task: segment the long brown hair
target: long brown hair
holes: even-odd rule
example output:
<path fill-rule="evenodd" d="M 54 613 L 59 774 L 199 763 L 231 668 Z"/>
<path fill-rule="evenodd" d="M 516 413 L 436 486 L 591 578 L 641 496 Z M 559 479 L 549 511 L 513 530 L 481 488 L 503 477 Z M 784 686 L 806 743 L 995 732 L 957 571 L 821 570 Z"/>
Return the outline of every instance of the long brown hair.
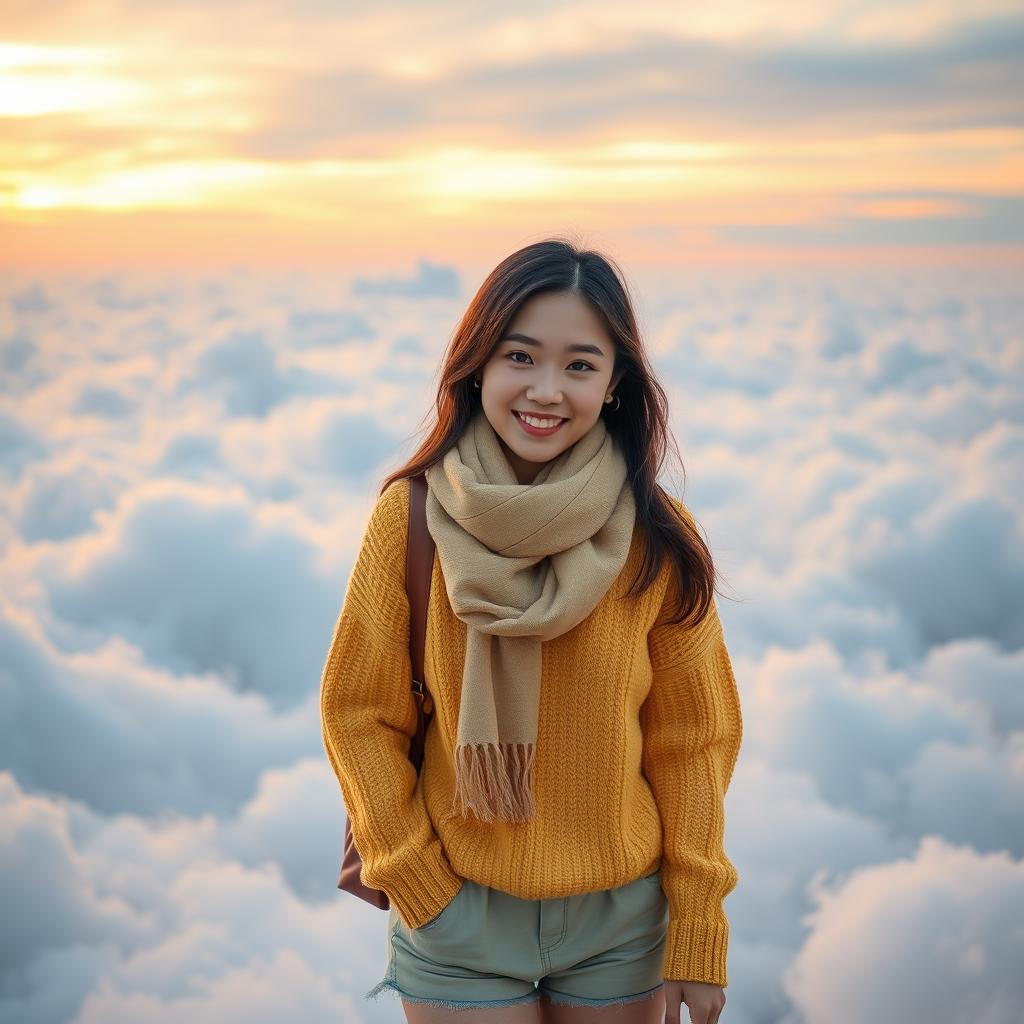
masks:
<path fill-rule="evenodd" d="M 649 366 L 626 284 L 614 261 L 596 251 L 583 248 L 562 237 L 554 237 L 522 247 L 497 265 L 480 286 L 455 330 L 443 360 L 435 404 L 436 422 L 414 456 L 382 482 L 381 495 L 396 480 L 415 476 L 438 462 L 454 447 L 479 405 L 481 392 L 473 386 L 473 374 L 488 361 L 497 343 L 523 303 L 540 292 L 577 292 L 602 317 L 616 348 L 613 375 L 623 372 L 616 390 L 621 406 L 604 405 L 600 414 L 624 452 L 636 503 L 636 520 L 646 541 L 643 564 L 627 596 L 640 596 L 657 578 L 666 555 L 675 562 L 679 599 L 672 621 L 690 626 L 700 623 L 710 606 L 716 586 L 716 571 L 710 551 L 693 524 L 681 515 L 657 481 L 670 442 L 682 469 L 682 460 L 668 425 L 668 404 L 666 394 Z"/>

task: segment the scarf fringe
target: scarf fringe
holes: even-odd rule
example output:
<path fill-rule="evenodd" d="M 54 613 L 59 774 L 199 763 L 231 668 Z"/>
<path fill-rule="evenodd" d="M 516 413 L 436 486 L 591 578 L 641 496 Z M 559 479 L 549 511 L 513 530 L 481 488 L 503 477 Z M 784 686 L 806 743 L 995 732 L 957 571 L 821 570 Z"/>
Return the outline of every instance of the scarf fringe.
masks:
<path fill-rule="evenodd" d="M 456 747 L 456 791 L 452 806 L 452 813 L 465 817 L 467 811 L 472 811 L 480 821 L 502 820 L 511 821 L 525 821 L 534 817 L 535 807 L 532 785 L 532 772 L 536 749 L 535 744 L 519 742 L 512 744 L 466 744 Z"/>

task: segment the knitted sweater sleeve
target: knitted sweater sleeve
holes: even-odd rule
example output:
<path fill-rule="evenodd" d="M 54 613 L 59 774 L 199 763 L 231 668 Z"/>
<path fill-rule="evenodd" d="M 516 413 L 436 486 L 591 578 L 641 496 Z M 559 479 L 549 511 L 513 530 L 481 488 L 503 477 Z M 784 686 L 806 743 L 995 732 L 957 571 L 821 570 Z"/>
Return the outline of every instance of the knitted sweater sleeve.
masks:
<path fill-rule="evenodd" d="M 417 928 L 438 915 L 459 890 L 463 881 L 450 866 L 417 787 L 417 772 L 408 755 L 417 726 L 417 709 L 411 690 L 411 660 L 409 650 L 409 607 L 405 584 L 409 481 L 399 480 L 390 485 L 377 501 L 366 527 L 323 669 L 320 696 L 323 743 L 340 788 L 363 865 L 361 877 L 364 884 L 384 890 L 406 927 Z"/>
<path fill-rule="evenodd" d="M 663 970 L 666 980 L 692 980 L 726 986 L 729 925 L 722 902 L 738 883 L 738 873 L 724 850 L 724 796 L 729 785 L 741 743 L 742 723 L 739 695 L 715 602 L 699 625 L 688 627 L 666 624 L 679 593 L 673 569 L 660 612 L 647 638 L 653 673 L 651 690 L 641 709 L 641 724 L 644 736 L 642 762 L 660 812 L 663 829 L 662 885 L 669 903 L 669 922 Z"/>

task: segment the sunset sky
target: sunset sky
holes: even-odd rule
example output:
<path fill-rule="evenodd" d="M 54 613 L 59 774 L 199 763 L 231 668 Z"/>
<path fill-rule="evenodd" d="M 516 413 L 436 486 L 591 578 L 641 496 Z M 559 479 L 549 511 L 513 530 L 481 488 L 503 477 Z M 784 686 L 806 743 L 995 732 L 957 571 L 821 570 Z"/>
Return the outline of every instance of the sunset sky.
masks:
<path fill-rule="evenodd" d="M 387 915 L 337 888 L 347 811 L 322 743 L 319 684 L 330 639 L 381 483 L 415 452 L 430 425 L 446 348 L 486 274 L 514 250 L 560 234 L 610 256 L 624 276 L 683 462 L 661 465 L 658 482 L 685 501 L 715 557 L 720 613 L 743 709 L 743 743 L 726 801 L 725 847 L 740 876 L 725 904 L 730 923 L 727 1024 L 1021 1024 L 1024 992 L 1024 275 L 1024 5 L 1007 3 L 629 4 L 226 4 L 77 0 L 3 7 L 0 89 L 0 1024 L 395 1024 L 401 1006 L 363 998 L 385 971 Z M 592 656 L 578 677 L 608 670 Z"/>
<path fill-rule="evenodd" d="M 22 267 L 216 265 L 386 267 L 422 256 L 474 265 L 551 231 L 583 229 L 635 264 L 911 259 L 918 263 L 955 260 L 1019 260 L 1024 242 L 1024 11 L 1012 0 L 843 3 L 534 3 L 265 3 L 260 5 L 73 0 L 62 5 L 8 5 L 0 41 L 0 260 Z"/>

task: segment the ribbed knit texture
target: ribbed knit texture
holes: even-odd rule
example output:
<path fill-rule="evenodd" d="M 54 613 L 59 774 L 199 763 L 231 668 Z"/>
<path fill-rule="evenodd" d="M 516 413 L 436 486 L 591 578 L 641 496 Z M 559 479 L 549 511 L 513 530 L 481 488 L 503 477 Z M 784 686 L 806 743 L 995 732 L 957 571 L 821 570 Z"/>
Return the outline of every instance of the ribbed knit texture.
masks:
<path fill-rule="evenodd" d="M 405 926 L 416 929 L 438 915 L 457 893 L 464 878 L 528 899 L 554 898 L 621 886 L 653 870 L 659 861 L 670 917 L 663 969 L 664 979 L 702 981 L 726 986 L 729 926 L 722 902 L 738 883 L 738 873 L 724 851 L 724 798 L 738 755 L 742 733 L 740 700 L 716 607 L 693 629 L 666 624 L 675 595 L 674 566 L 667 560 L 657 581 L 639 598 L 624 598 L 644 556 L 638 530 L 620 576 L 591 614 L 574 628 L 542 645 L 541 700 L 534 782 L 537 816 L 527 823 L 483 822 L 450 815 L 455 779 L 454 753 L 467 627 L 452 612 L 436 553 L 427 623 L 424 677 L 434 705 L 420 778 L 407 755 L 417 725 L 408 646 L 409 610 L 404 581 L 409 482 L 400 479 L 379 498 L 369 519 L 320 680 L 323 743 L 337 778 L 363 864 L 363 883 L 385 890 Z"/>

